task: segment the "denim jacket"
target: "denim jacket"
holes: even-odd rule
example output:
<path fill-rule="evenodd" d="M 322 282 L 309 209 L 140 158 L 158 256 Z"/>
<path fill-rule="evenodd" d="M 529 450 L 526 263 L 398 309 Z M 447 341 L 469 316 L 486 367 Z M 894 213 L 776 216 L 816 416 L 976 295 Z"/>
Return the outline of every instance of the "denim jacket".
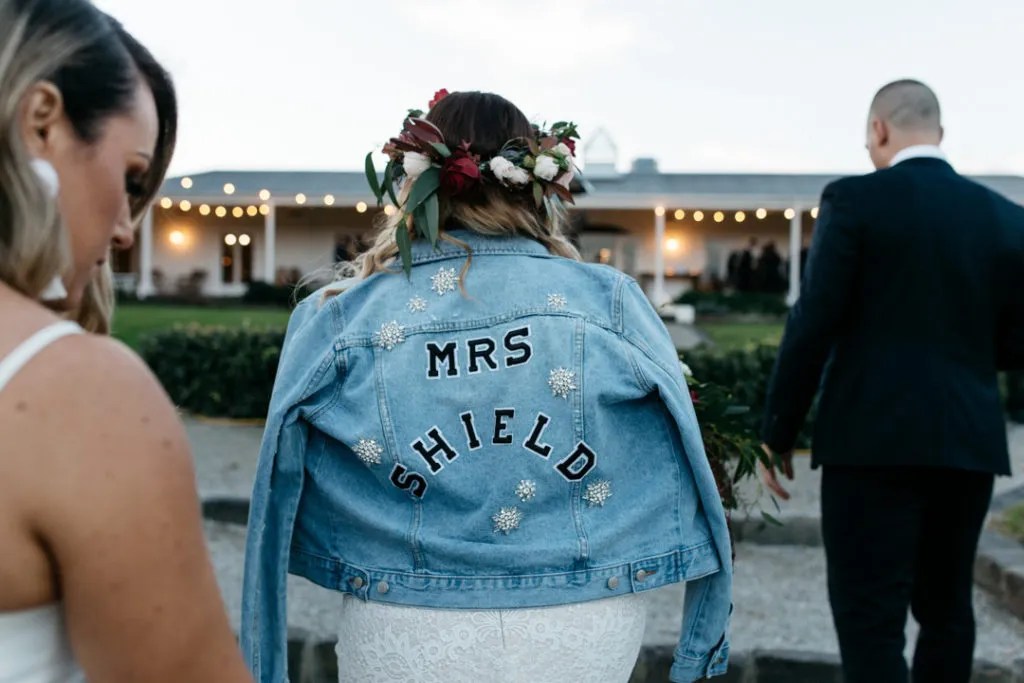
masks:
<path fill-rule="evenodd" d="M 286 682 L 286 571 L 364 600 L 430 608 L 508 609 L 568 604 L 640 592 L 682 581 L 688 582 L 680 637 L 670 679 L 681 683 L 724 673 L 727 664 L 732 575 L 730 540 L 723 511 L 679 361 L 667 331 L 636 282 L 616 270 L 552 256 L 541 244 L 526 238 L 490 238 L 454 230 L 472 251 L 462 290 L 459 279 L 468 258 L 464 248 L 442 241 L 437 249 L 415 242 L 412 274 L 377 273 L 334 297 L 314 295 L 298 306 L 290 322 L 262 444 L 249 521 L 241 642 L 257 682 Z"/>

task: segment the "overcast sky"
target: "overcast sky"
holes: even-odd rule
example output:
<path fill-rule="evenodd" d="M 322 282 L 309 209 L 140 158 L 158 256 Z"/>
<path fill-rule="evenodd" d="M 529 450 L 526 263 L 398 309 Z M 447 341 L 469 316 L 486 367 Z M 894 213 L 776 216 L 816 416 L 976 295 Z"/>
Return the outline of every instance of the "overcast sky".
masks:
<path fill-rule="evenodd" d="M 167 65 L 177 81 L 182 110 L 180 143 L 172 172 L 185 174 L 218 169 L 359 169 L 365 153 L 398 132 L 406 108 L 424 107 L 436 89 L 482 89 L 504 94 L 535 120 L 575 119 L 584 137 L 598 128 L 606 129 L 618 144 L 620 167 L 639 156 L 654 156 L 665 171 L 863 172 L 871 169 L 863 146 L 867 104 L 877 88 L 892 79 L 913 76 L 933 85 L 943 105 L 949 155 L 962 172 L 1024 174 L 1024 41 L 1024 3 L 1020 0 L 629 0 L 229 0 L 96 0 L 97 4 L 117 17 Z"/>

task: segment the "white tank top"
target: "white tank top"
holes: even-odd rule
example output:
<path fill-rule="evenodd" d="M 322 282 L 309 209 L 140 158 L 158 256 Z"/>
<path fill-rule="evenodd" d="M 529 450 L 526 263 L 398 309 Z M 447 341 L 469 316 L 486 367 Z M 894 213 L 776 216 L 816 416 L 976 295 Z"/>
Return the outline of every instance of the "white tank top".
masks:
<path fill-rule="evenodd" d="M 84 675 L 74 661 L 67 635 L 61 605 L 56 603 L 37 608 L 15 612 L 0 612 L 0 683 L 85 683 Z M 67 336 L 82 333 L 81 327 L 69 322 L 62 322 L 45 328 L 26 340 L 0 361 L 0 391 L 40 352 L 56 341 Z"/>

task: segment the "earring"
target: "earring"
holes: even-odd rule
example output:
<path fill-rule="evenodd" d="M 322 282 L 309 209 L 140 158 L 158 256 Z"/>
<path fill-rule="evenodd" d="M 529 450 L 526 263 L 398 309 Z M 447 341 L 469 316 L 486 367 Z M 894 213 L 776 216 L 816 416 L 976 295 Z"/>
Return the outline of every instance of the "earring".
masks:
<path fill-rule="evenodd" d="M 33 158 L 30 162 L 30 166 L 37 176 L 42 187 L 48 198 L 52 200 L 56 198 L 58 194 L 60 186 L 59 177 L 56 170 L 52 164 L 44 159 L 38 158 Z"/>

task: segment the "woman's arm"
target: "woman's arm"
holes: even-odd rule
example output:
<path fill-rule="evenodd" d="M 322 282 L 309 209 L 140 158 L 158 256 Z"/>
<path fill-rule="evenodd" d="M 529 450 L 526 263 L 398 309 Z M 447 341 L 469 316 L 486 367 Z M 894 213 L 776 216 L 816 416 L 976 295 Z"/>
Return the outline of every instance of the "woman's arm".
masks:
<path fill-rule="evenodd" d="M 232 683 L 250 680 L 237 648 L 206 550 L 190 452 L 184 430 L 168 398 L 139 359 L 112 341 L 96 337 L 83 337 L 67 343 L 60 359 L 41 368 L 39 386 L 50 387 L 50 398 L 42 410 L 39 437 L 39 507 L 33 511 L 39 535 L 53 557 L 74 652 L 89 680 L 105 683 L 148 682 Z"/>

